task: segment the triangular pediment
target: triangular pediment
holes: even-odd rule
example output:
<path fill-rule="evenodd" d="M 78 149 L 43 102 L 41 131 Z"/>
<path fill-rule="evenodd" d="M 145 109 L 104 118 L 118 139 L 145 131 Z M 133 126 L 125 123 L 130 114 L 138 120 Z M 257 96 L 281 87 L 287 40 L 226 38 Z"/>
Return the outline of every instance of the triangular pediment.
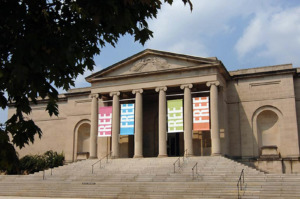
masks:
<path fill-rule="evenodd" d="M 109 77 L 121 76 L 143 74 L 148 73 L 152 73 L 177 69 L 196 66 L 203 65 L 215 64 L 219 62 L 216 58 L 205 58 L 179 54 L 167 52 L 160 51 L 147 49 L 111 66 L 110 66 L 105 69 L 91 75 L 85 79 L 90 82 L 94 79 Z"/>

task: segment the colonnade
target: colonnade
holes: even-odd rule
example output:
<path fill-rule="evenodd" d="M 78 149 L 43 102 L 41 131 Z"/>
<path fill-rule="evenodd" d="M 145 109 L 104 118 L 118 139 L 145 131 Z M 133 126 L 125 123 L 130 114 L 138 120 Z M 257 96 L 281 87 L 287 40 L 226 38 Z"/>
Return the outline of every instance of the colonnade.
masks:
<path fill-rule="evenodd" d="M 218 91 L 219 81 L 206 82 L 206 86 L 210 87 L 210 109 L 211 131 L 211 137 L 212 155 L 220 155 L 221 153 L 219 129 L 218 96 Z M 191 84 L 185 84 L 180 86 L 184 93 L 184 148 L 187 156 L 193 156 L 193 137 L 192 139 L 193 131 L 193 113 L 191 89 L 194 86 Z M 166 95 L 167 87 L 165 86 L 155 88 L 155 91 L 159 93 L 159 115 L 158 129 L 159 137 L 159 152 L 158 157 L 167 157 L 167 102 Z M 139 158 L 143 157 L 143 96 L 142 98 L 143 89 L 139 89 L 131 91 L 135 96 L 135 119 L 134 142 L 134 158 Z M 112 121 L 112 156 L 118 159 L 119 155 L 120 124 L 120 92 L 111 92 L 113 110 Z M 97 119 L 98 109 L 98 94 L 92 94 L 91 117 L 90 149 L 90 158 L 97 158 L 97 131 L 98 123 Z"/>

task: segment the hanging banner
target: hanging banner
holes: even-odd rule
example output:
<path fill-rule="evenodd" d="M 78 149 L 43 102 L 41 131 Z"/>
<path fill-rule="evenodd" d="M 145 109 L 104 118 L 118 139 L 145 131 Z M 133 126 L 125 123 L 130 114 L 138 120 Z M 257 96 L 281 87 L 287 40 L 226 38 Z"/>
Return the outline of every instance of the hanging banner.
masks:
<path fill-rule="evenodd" d="M 168 113 L 167 111 L 168 119 L 168 133 L 184 132 L 183 131 L 183 100 L 181 99 L 177 99 L 175 100 L 169 100 L 167 101 Z"/>
<path fill-rule="evenodd" d="M 193 130 L 210 130 L 209 119 L 209 97 L 195 97 L 197 98 L 193 98 Z"/>
<path fill-rule="evenodd" d="M 121 112 L 120 129 L 120 135 L 134 135 L 134 104 L 121 104 Z"/>
<path fill-rule="evenodd" d="M 98 137 L 102 137 L 111 136 L 112 118 L 112 106 L 108 106 L 106 107 L 101 107 L 99 108 L 98 121 Z"/>

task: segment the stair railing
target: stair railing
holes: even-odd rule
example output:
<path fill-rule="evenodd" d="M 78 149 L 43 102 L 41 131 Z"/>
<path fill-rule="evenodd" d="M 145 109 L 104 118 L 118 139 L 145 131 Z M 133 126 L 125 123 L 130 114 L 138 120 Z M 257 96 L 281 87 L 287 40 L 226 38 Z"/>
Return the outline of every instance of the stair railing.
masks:
<path fill-rule="evenodd" d="M 99 163 L 99 167 L 101 170 L 101 163 L 103 159 L 106 159 L 106 163 L 108 163 L 108 157 L 111 156 L 112 152 L 113 151 L 110 152 L 103 157 L 99 160 L 93 164 L 92 165 L 92 175 L 94 170 L 94 164 L 95 166 L 98 162 Z"/>
<path fill-rule="evenodd" d="M 174 174 L 176 171 L 176 164 L 178 161 L 178 167 L 180 167 L 180 157 L 178 157 L 176 161 L 173 163 L 174 167 Z"/>
<path fill-rule="evenodd" d="M 241 198 L 240 191 L 242 191 L 244 186 L 244 169 L 242 169 L 239 179 L 237 183 L 238 195 L 238 199 L 240 199 Z"/>
<path fill-rule="evenodd" d="M 192 175 L 194 180 L 194 173 L 195 173 L 198 175 L 198 167 L 197 169 L 198 162 L 193 166 L 192 171 Z M 196 168 L 196 172 L 195 172 L 195 168 Z"/>
<path fill-rule="evenodd" d="M 183 164 L 184 162 L 184 158 L 186 157 L 187 159 L 187 149 L 184 150 L 183 159 Z"/>

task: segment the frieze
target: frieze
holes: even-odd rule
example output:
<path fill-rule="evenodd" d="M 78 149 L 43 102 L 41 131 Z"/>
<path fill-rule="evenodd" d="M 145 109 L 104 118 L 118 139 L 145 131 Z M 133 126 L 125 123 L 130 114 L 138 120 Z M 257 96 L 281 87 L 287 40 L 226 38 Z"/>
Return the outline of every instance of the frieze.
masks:
<path fill-rule="evenodd" d="M 153 71 L 164 70 L 170 68 L 170 64 L 165 59 L 157 57 L 146 57 L 148 58 L 138 60 L 138 61 L 134 63 L 133 67 L 131 67 L 130 72 L 144 72 Z"/>

